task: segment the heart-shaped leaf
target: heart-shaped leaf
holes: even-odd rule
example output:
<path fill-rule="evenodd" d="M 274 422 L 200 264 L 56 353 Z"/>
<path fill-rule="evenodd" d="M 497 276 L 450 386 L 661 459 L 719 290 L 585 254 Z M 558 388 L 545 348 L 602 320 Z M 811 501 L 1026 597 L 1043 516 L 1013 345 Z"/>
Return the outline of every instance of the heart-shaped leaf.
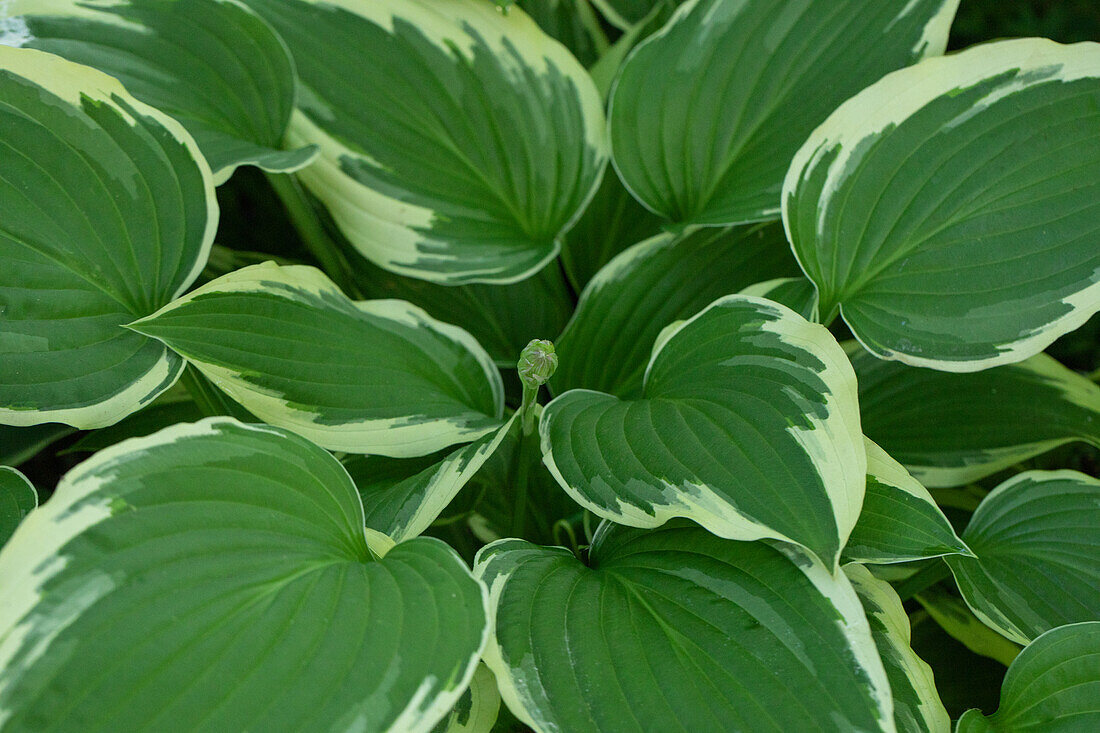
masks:
<path fill-rule="evenodd" d="M 217 208 L 210 171 L 189 134 L 176 121 L 131 97 L 117 81 L 100 72 L 39 51 L 0 46 L 0 249 L 0 422 L 19 426 L 59 421 L 82 429 L 110 425 L 152 401 L 178 379 L 184 361 L 155 341 L 120 327 L 152 312 L 183 292 L 195 280 L 208 254 L 217 223 Z"/>
<path fill-rule="evenodd" d="M 472 443 L 450 452 L 417 458 L 391 458 L 383 456 L 356 456 L 343 463 L 356 485 L 363 504 L 367 527 L 383 533 L 398 543 L 418 535 L 426 530 L 499 447 L 516 420 L 514 415 L 506 424 Z"/>
<path fill-rule="evenodd" d="M 37 491 L 23 473 L 11 467 L 0 465 L 0 546 L 4 545 L 27 514 L 38 505 Z"/>
<path fill-rule="evenodd" d="M 1100 619 L 1100 485 L 1099 480 L 1074 471 L 1030 471 L 1004 482 L 986 497 L 975 512 L 962 537 L 978 557 L 950 556 L 946 558 L 965 600 L 978 617 L 1010 639 L 1025 645 L 1047 630 L 1070 623 Z"/>
<path fill-rule="evenodd" d="M 1100 728 L 1100 708 L 1096 705 L 1100 696 L 1100 622 L 1084 622 L 1065 626 L 1046 632 L 1025 648 L 1009 669 L 1002 686 L 1000 706 L 996 713 L 986 717 L 977 709 L 967 711 L 959 720 L 955 733 L 989 733 L 993 731 L 1009 732 L 1031 730 L 1055 733 L 1086 733 Z"/>
<path fill-rule="evenodd" d="M 599 271 L 584 290 L 574 316 L 556 343 L 560 361 L 550 385 L 556 393 L 578 388 L 595 389 L 622 397 L 635 397 L 641 394 L 644 372 L 654 341 L 664 327 L 677 320 L 687 318 L 722 296 L 736 293 L 751 283 L 797 272 L 797 264 L 792 256 L 779 225 L 758 225 L 723 229 L 703 229 L 687 235 L 662 234 L 632 246 Z"/>
<path fill-rule="evenodd" d="M 844 103 L 809 137 L 792 163 L 783 190 L 783 215 L 790 240 L 804 270 L 818 288 L 821 314 L 831 317 L 838 310 L 861 343 L 878 357 L 948 371 L 969 372 L 1026 359 L 1086 321 L 1100 306 L 1100 249 L 1097 222 L 1100 200 L 1100 46 L 1087 42 L 1066 47 L 1043 39 L 1020 39 L 986 44 L 893 73 Z"/>
<path fill-rule="evenodd" d="M 518 7 L 502 13 L 486 0 L 372 0 L 368 2 L 296 0 L 247 0 L 285 39 L 297 64 L 302 90 L 289 138 L 297 144 L 318 143 L 322 156 L 299 177 L 328 208 L 339 227 L 358 250 L 379 265 L 399 273 L 440 282 L 515 282 L 537 271 L 559 252 L 559 239 L 593 193 L 606 160 L 606 133 L 602 101 L 586 71 L 561 44 L 549 37 Z"/>
<path fill-rule="evenodd" d="M 249 164 L 273 171 L 296 170 L 309 163 L 318 151 L 312 146 L 288 152 L 280 148 L 295 101 L 295 71 L 287 49 L 276 33 L 256 14 L 234 0 L 62 0 L 44 3 L 37 0 L 12 0 L 4 5 L 8 25 L 21 29 L 15 45 L 47 51 L 100 70 L 120 80 L 134 97 L 171 115 L 191 133 L 212 168 L 217 182 L 225 182 L 239 165 Z"/>
<path fill-rule="evenodd" d="M 728 296 L 718 300 L 687 321 L 665 329 L 654 347 L 640 399 L 625 400 L 599 392 L 572 389 L 546 406 L 541 422 L 544 460 L 557 480 L 576 500 L 601 517 L 632 526 L 655 527 L 673 517 L 688 517 L 723 537 L 745 540 L 775 538 L 803 545 L 832 567 L 857 518 L 865 491 L 866 457 L 859 425 L 855 376 L 841 348 L 823 326 L 812 324 L 780 304 L 745 296 Z"/>
<path fill-rule="evenodd" d="M 847 350 L 859 380 L 859 400 L 864 431 L 912 471 L 925 484 L 934 488 L 966 485 L 1069 442 L 1079 440 L 1100 447 L 1100 387 L 1042 353 L 1021 362 L 969 374 L 952 374 L 882 361 L 853 343 Z"/>
<path fill-rule="evenodd" d="M 609 125 L 614 164 L 628 188 L 645 206 L 672 221 L 695 224 L 734 224 L 778 218 L 783 177 L 800 144 L 842 101 L 894 70 L 943 52 L 958 0 L 914 0 L 906 3 L 871 0 L 831 0 L 825 3 L 802 0 L 696 0 L 684 4 L 662 29 L 638 46 L 625 61 L 611 94 Z"/>
<path fill-rule="evenodd" d="M 480 551 L 475 572 L 489 585 L 493 634 L 484 658 L 496 675 L 504 701 L 515 715 L 537 731 L 576 733 L 613 730 L 668 731 L 894 730 L 890 690 L 860 603 L 843 573 L 834 576 L 803 554 L 793 558 L 765 544 L 726 541 L 690 523 L 679 521 L 648 532 L 603 524 L 593 541 L 587 566 L 564 549 L 541 547 L 519 540 L 501 540 Z"/>
<path fill-rule="evenodd" d="M 886 671 L 894 703 L 894 720 L 899 733 L 947 733 L 950 729 L 950 719 L 936 689 L 932 670 L 911 648 L 911 630 L 909 620 L 900 599 L 888 583 L 878 580 L 863 565 L 849 564 L 843 567 L 864 608 L 878 652 Z"/>
<path fill-rule="evenodd" d="M 896 461 L 869 439 L 865 444 L 867 455 L 867 486 L 860 515 L 844 549 L 843 556 L 846 561 L 866 563 L 892 563 L 919 560 L 953 554 L 973 555 L 957 534 L 929 492 Z"/>
<path fill-rule="evenodd" d="M 439 322 L 407 302 L 386 300 L 350 302 L 324 274 L 312 267 L 265 264 L 244 268 L 210 282 L 129 327 L 159 339 L 194 363 L 207 377 L 257 417 L 296 432 L 331 450 L 402 457 L 425 455 L 452 444 L 477 439 L 499 426 L 504 392 L 498 370 L 476 341 L 461 329 Z"/>
<path fill-rule="evenodd" d="M 396 546 L 381 559 L 372 554 L 365 542 L 361 504 L 346 471 L 324 450 L 286 431 L 217 418 L 175 427 L 107 449 L 67 474 L 52 498 L 28 517 L 0 554 L 0 585 L 8 590 L 0 607 L 0 713 L 5 728 L 94 731 L 153 730 L 429 730 L 452 707 L 473 674 L 486 632 L 485 593 L 453 551 L 435 539 L 417 539 Z"/>

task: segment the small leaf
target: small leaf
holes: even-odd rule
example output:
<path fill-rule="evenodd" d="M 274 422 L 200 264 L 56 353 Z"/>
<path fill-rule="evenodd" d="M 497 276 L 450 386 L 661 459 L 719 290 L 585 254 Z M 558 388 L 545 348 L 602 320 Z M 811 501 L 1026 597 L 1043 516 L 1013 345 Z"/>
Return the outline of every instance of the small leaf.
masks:
<path fill-rule="evenodd" d="M 24 474 L 14 468 L 0 465 L 0 548 L 5 544 L 25 517 L 38 505 L 38 496 L 34 487 Z"/>
<path fill-rule="evenodd" d="M 756 283 L 743 289 L 740 294 L 765 298 L 782 304 L 798 313 L 808 320 L 814 320 L 817 315 L 817 298 L 816 291 L 812 283 L 804 277 L 792 277 L 788 278 L 778 278 Z"/>
<path fill-rule="evenodd" d="M 941 586 L 933 586 L 916 595 L 915 598 L 935 622 L 948 634 L 975 654 L 996 660 L 1007 667 L 1019 654 L 1022 647 L 1006 638 L 979 620 L 962 599 L 943 590 Z"/>
<path fill-rule="evenodd" d="M 333 3 L 310 0 L 247 0 L 285 39 L 296 62 L 302 88 L 288 139 L 297 144 L 318 144 L 322 157 L 299 174 L 302 181 L 328 208 L 340 229 L 363 255 L 393 272 L 443 283 L 516 282 L 538 271 L 559 252 L 561 235 L 577 217 L 598 184 L 608 153 L 602 100 L 584 69 L 562 45 L 548 36 L 517 6 L 503 13 L 486 0 L 379 0 Z"/>
<path fill-rule="evenodd" d="M 859 518 L 843 551 L 844 561 L 867 563 L 891 563 L 913 561 L 954 554 L 973 556 L 966 545 L 957 535 L 948 520 L 927 490 L 898 463 L 871 440 L 865 442 L 867 457 L 867 486 Z"/>
<path fill-rule="evenodd" d="M 575 314 L 556 344 L 561 360 L 551 386 L 556 394 L 579 388 L 596 389 L 625 398 L 640 395 L 644 372 L 655 339 L 664 327 L 677 320 L 687 318 L 720 297 L 735 293 L 753 282 L 797 272 L 797 267 L 778 225 L 756 226 L 722 229 L 704 229 L 688 235 L 663 234 L 637 244 L 617 256 L 593 278 L 583 292 Z"/>
<path fill-rule="evenodd" d="M 0 199 L 0 313 L 0 423 L 23 426 L 59 421 L 82 429 L 110 425 L 152 401 L 178 379 L 184 362 L 160 343 L 120 327 L 152 312 L 185 291 L 202 269 L 214 236 L 218 215 L 211 172 L 191 137 L 176 121 L 131 97 L 117 81 L 100 72 L 39 51 L 0 46 Z"/>
<path fill-rule="evenodd" d="M 216 417 L 125 442 L 101 452 L 68 473 L 44 508 L 32 512 L 0 554 L 0 586 L 10 590 L 0 605 L 0 702 L 6 728 L 88 731 L 170 730 L 430 730 L 460 697 L 476 667 L 486 628 L 484 591 L 452 549 L 432 538 L 399 543 L 380 559 L 367 548 L 361 504 L 348 475 L 332 456 L 306 440 L 281 430 Z"/>
<path fill-rule="evenodd" d="M 985 733 L 991 731 L 1041 730 L 1049 733 L 1094 731 L 1100 728 L 1100 708 L 1096 703 L 1100 696 L 1100 622 L 1084 622 L 1060 627 L 1044 633 L 1024 649 L 1009 669 L 1002 686 L 1000 707 L 993 715 L 985 716 L 977 709 L 967 711 L 958 722 L 956 733 Z"/>
<path fill-rule="evenodd" d="M 498 679 L 502 697 L 514 714 L 537 731 L 576 733 L 613 730 L 706 731 L 894 730 L 889 686 L 860 603 L 843 573 L 835 576 L 805 555 L 791 557 L 765 544 L 726 541 L 690 523 L 678 521 L 648 532 L 604 524 L 594 537 L 588 567 L 563 548 L 540 547 L 520 540 L 501 540 L 479 551 L 475 572 L 489 585 L 493 635 L 484 658 Z"/>
<path fill-rule="evenodd" d="M 971 372 L 1023 360 L 1084 323 L 1100 306 L 1100 257 L 1096 223 L 1100 205 L 1100 139 L 1094 133 L 1100 121 L 1100 46 L 1090 43 L 1063 46 L 1043 39 L 1019 39 L 982 45 L 891 74 L 841 105 L 807 140 L 792 163 L 783 189 L 783 216 L 794 251 L 819 292 L 821 314 L 832 317 L 837 308 L 859 341 L 877 357 L 953 372 Z"/>
<path fill-rule="evenodd" d="M 952 374 L 879 360 L 854 343 L 846 348 L 859 379 L 860 405 L 864 432 L 910 469 L 923 483 L 934 488 L 963 486 L 1069 442 L 1079 440 L 1100 447 L 1100 387 L 1042 353 L 1018 363 L 969 374 Z"/>
<path fill-rule="evenodd" d="M 884 3 L 879 0 L 833 0 L 826 2 L 791 0 L 697 0 L 683 4 L 668 24 L 637 47 L 626 60 L 611 92 L 609 123 L 614 164 L 628 189 L 648 208 L 674 222 L 711 225 L 744 223 L 779 218 L 783 176 L 800 145 L 838 104 L 891 71 L 943 52 L 958 0 L 918 0 Z"/>
<path fill-rule="evenodd" d="M 515 415 L 506 424 L 474 442 L 448 453 L 438 453 L 418 458 L 390 458 L 383 456 L 356 456 L 343 463 L 355 483 L 364 507 L 367 527 L 383 533 L 398 543 L 421 534 L 430 526 L 489 458 L 496 452 L 515 421 Z"/>
<path fill-rule="evenodd" d="M 497 720 L 501 701 L 495 678 L 492 673 L 484 664 L 479 664 L 469 686 L 459 699 L 450 713 L 432 729 L 433 733 L 489 733 Z"/>
<path fill-rule="evenodd" d="M 262 20 L 244 5 L 228 0 L 61 0 L 44 3 L 36 0 L 10 0 L 5 8 L 11 22 L 26 30 L 18 45 L 54 53 L 117 78 L 134 97 L 174 117 L 191 133 L 212 168 L 218 184 L 227 180 L 239 165 L 256 165 L 268 171 L 293 171 L 307 165 L 318 153 L 314 145 L 293 151 L 280 149 L 295 100 L 295 69 L 281 38 Z"/>
<path fill-rule="evenodd" d="M 545 463 L 572 497 L 597 515 L 629 526 L 656 527 L 673 517 L 688 517 L 724 538 L 744 540 L 774 538 L 803 545 L 832 568 L 858 516 L 865 489 L 866 461 L 855 396 L 855 376 L 841 348 L 823 326 L 812 324 L 780 304 L 744 296 L 720 298 L 687 321 L 669 327 L 657 338 L 640 397 L 628 400 L 589 390 L 571 390 L 553 400 L 544 410 L 540 428 Z"/>
<path fill-rule="evenodd" d="M 1095 549 L 1100 545 L 1100 480 L 1072 471 L 1028 471 L 1001 484 L 982 501 L 962 537 L 978 557 L 949 556 L 945 558 L 968 605 L 981 620 L 1010 639 L 1025 645 L 1047 630 L 1068 624 L 1100 618 L 1100 557 Z"/>
<path fill-rule="evenodd" d="M 331 450 L 401 457 L 425 455 L 455 443 L 474 440 L 499 427 L 504 392 L 497 369 L 475 340 L 462 330 L 435 320 L 419 309 L 401 301 L 349 301 L 324 274 L 312 267 L 265 264 L 244 268 L 213 281 L 129 327 L 165 342 L 195 365 L 203 374 L 256 416 L 272 424 L 290 429 Z"/>
<path fill-rule="evenodd" d="M 864 608 L 876 646 L 885 668 L 894 702 L 894 719 L 899 733 L 947 733 L 950 729 L 950 719 L 936 689 L 932 670 L 911 648 L 911 631 L 909 621 L 901 601 L 888 583 L 878 580 L 862 565 L 850 564 L 843 567 Z"/>

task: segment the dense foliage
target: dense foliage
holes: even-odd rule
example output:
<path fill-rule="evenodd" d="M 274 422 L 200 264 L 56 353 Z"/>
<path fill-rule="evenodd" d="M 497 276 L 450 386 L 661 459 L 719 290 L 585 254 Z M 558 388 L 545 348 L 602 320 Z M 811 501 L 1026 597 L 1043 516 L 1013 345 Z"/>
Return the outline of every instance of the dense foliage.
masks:
<path fill-rule="evenodd" d="M 918 0 L 2 0 L 0 33 L 0 731 L 947 731 L 1100 730 L 1100 248 L 1100 45 L 1090 3 L 995 3 Z"/>

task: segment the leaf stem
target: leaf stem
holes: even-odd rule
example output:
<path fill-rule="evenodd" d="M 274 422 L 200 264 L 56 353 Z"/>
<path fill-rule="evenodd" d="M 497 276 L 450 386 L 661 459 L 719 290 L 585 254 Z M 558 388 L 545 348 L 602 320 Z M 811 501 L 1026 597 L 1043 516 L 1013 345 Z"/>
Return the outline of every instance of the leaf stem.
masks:
<path fill-rule="evenodd" d="M 181 376 L 180 381 L 200 410 L 205 417 L 234 415 L 221 392 L 212 384 L 191 364 L 187 364 Z"/>
<path fill-rule="evenodd" d="M 360 299 L 364 297 L 353 274 L 353 270 L 344 253 L 323 224 L 313 204 L 296 178 L 290 174 L 266 173 L 267 179 L 283 205 L 286 212 L 306 247 L 333 281 L 351 298 Z"/>
<path fill-rule="evenodd" d="M 512 528 L 512 537 L 523 539 L 527 512 L 528 486 L 530 475 L 530 465 L 532 461 L 532 446 L 537 446 L 537 442 L 529 433 L 525 432 L 521 434 L 519 449 L 516 454 L 518 462 L 516 466 L 514 478 L 515 498 L 513 507 Z"/>

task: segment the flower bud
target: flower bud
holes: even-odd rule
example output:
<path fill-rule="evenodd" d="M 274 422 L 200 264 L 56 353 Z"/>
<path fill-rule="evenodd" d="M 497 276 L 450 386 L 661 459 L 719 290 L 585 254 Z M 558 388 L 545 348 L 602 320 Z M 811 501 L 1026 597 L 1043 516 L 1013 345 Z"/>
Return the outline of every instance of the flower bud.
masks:
<path fill-rule="evenodd" d="M 536 388 L 546 383 L 556 370 L 558 363 L 558 357 L 555 352 L 554 344 L 548 340 L 534 339 L 523 350 L 517 365 L 519 377 L 524 386 L 530 388 Z"/>

